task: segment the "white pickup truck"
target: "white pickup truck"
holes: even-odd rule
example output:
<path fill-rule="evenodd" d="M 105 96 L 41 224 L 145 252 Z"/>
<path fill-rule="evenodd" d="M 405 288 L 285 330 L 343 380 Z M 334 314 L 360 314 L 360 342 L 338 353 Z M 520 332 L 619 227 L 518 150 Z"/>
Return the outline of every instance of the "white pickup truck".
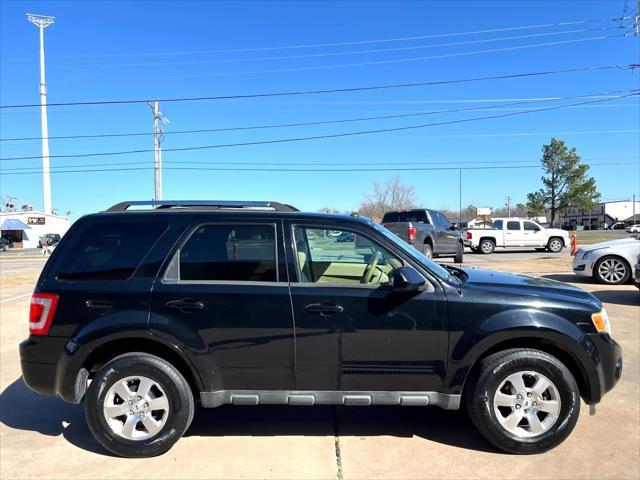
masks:
<path fill-rule="evenodd" d="M 464 245 L 470 247 L 474 253 L 492 254 L 496 247 L 533 247 L 539 250 L 547 250 L 553 253 L 560 253 L 565 246 L 570 244 L 568 232 L 553 228 L 544 228 L 532 220 L 513 218 L 493 219 L 491 228 L 483 229 L 468 229 L 463 234 Z"/>

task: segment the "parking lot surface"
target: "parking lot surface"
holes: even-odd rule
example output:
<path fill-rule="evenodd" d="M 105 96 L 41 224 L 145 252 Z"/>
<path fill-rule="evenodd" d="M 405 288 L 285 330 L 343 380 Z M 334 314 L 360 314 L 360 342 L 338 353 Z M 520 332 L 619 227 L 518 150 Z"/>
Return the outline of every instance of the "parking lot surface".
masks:
<path fill-rule="evenodd" d="M 464 413 L 417 407 L 296 407 L 274 406 L 238 407 L 227 406 L 211 410 L 200 409 L 185 437 L 163 456 L 149 459 L 132 460 L 113 457 L 94 441 L 83 419 L 82 407 L 32 393 L 21 380 L 17 344 L 28 335 L 27 319 L 29 296 L 45 258 L 35 255 L 0 257 L 0 478 L 306 478 L 310 479 L 433 478 L 592 478 L 639 479 L 640 474 L 640 292 L 631 285 L 609 287 L 578 279 L 570 271 L 571 257 L 540 252 L 498 252 L 489 256 L 466 254 L 465 265 L 531 274 L 574 284 L 593 293 L 604 302 L 611 319 L 614 337 L 622 345 L 625 365 L 621 381 L 597 408 L 597 415 L 591 418 L 584 403 L 577 426 L 569 439 L 552 451 L 535 456 L 515 456 L 499 453 L 478 434 Z"/>

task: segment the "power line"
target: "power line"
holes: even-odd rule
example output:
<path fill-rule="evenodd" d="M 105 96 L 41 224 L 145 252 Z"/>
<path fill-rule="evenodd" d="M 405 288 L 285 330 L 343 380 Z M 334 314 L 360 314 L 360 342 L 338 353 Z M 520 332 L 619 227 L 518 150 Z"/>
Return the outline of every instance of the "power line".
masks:
<path fill-rule="evenodd" d="M 342 52 L 329 52 L 280 56 L 239 58 L 208 60 L 195 60 L 172 62 L 105 64 L 82 65 L 82 69 L 91 68 L 116 68 L 139 67 L 155 67 L 185 65 L 197 65 L 218 64 L 286 60 L 356 55 L 367 54 L 376 54 L 445 47 L 487 43 L 543 37 L 600 31 L 626 29 L 628 25 L 568 30 L 502 37 L 435 44 L 419 45 L 390 48 L 346 51 Z M 54 68 L 57 70 L 76 69 L 78 66 L 63 66 Z"/>
<path fill-rule="evenodd" d="M 340 169 L 314 168 L 252 168 L 182 167 L 164 167 L 165 170 L 202 171 L 222 171 L 245 172 L 320 172 L 325 173 L 348 172 L 409 171 L 427 171 L 450 170 L 493 170 L 516 169 L 541 168 L 539 163 L 535 165 L 512 165 L 490 166 L 456 166 L 396 168 L 398 167 L 376 168 L 344 168 Z M 133 167 L 131 168 L 95 169 L 77 170 L 61 170 L 53 171 L 50 173 L 81 173 L 104 172 L 139 171 L 154 169 L 151 167 Z M 611 162 L 609 163 L 598 163 L 590 164 L 590 166 L 636 165 L 640 164 L 637 162 Z M 3 175 L 19 175 L 38 174 L 42 171 L 31 171 L 29 172 L 14 172 Z"/>
<path fill-rule="evenodd" d="M 234 53 L 281 50 L 346 46 L 419 40 L 474 35 L 541 28 L 562 27 L 595 23 L 612 22 L 619 22 L 631 19 L 634 16 L 624 15 L 618 18 L 604 18 L 550 23 L 469 31 L 437 34 L 408 36 L 378 39 L 325 43 L 288 45 L 284 46 L 260 47 L 228 49 L 186 51 L 147 52 L 129 53 L 93 54 L 49 57 L 58 59 L 89 58 L 131 57 L 144 56 L 163 56 L 223 53 Z"/>
<path fill-rule="evenodd" d="M 500 75 L 447 80 L 380 85 L 357 87 L 346 87 L 334 89 L 301 90 L 297 91 L 278 92 L 217 96 L 162 98 L 157 100 L 164 103 L 177 102 L 223 100 L 309 95 L 339 93 L 404 88 L 473 82 L 538 76 L 591 71 L 612 70 L 610 69 L 631 70 L 640 67 L 640 64 L 628 64 L 626 65 L 610 65 L 574 68 Z M 131 104 L 146 103 L 152 99 L 122 99 L 118 100 L 84 101 L 48 103 L 48 106 L 111 105 L 116 104 Z M 39 104 L 17 104 L 13 105 L 0 105 L 0 109 L 11 109 L 39 107 Z"/>
<path fill-rule="evenodd" d="M 377 116 L 360 117 L 319 121 L 276 124 L 257 125 L 213 128 L 183 130 L 164 132 L 164 135 L 188 134 L 254 130 L 263 129 L 297 127 L 322 125 L 402 118 L 448 113 L 454 113 L 501 108 L 536 103 L 554 101 L 560 101 L 581 98 L 607 97 L 606 99 L 616 98 L 614 94 L 623 92 L 623 89 L 602 94 L 592 94 L 562 97 L 549 97 L 526 99 L 520 101 L 486 106 L 439 110 Z M 112 138 L 146 136 L 154 135 L 154 132 L 122 132 L 122 133 L 49 136 L 48 139 L 75 139 L 98 138 Z M 42 137 L 19 137 L 15 138 L 0 138 L 0 142 L 13 141 L 40 140 Z"/>
<path fill-rule="evenodd" d="M 620 35 L 608 35 L 553 42 L 547 42 L 517 46 L 436 55 L 431 56 L 411 57 L 396 59 L 374 61 L 339 64 L 298 67 L 282 68 L 261 70 L 195 74 L 169 75 L 137 76 L 105 77 L 91 79 L 87 78 L 67 81 L 62 83 L 72 83 L 102 80 L 111 81 L 129 79 L 146 80 L 200 78 L 263 74 L 326 70 L 376 65 L 393 64 L 449 58 L 502 52 L 532 48 L 570 44 L 591 41 L 604 40 L 627 37 L 630 33 L 624 33 Z"/>
<path fill-rule="evenodd" d="M 306 164 L 302 162 L 272 162 L 216 161 L 170 161 L 162 163 L 184 166 L 187 165 L 209 165 L 258 166 L 276 166 L 285 167 L 289 166 L 306 167 L 313 167 L 317 165 L 313 164 Z M 454 163 L 459 165 L 470 164 L 474 165 L 479 164 L 492 164 L 503 165 L 512 163 L 521 164 L 535 162 L 532 160 L 508 160 L 504 161 L 496 160 L 473 160 L 469 161 L 439 161 L 433 162 L 429 161 L 393 162 L 394 166 L 421 165 L 450 165 Z M 53 169 L 78 168 L 126 166 L 137 165 L 149 165 L 148 161 L 118 162 L 65 165 L 54 166 Z M 384 162 L 323 162 L 322 166 L 358 166 L 362 167 L 377 166 L 384 166 L 389 165 L 388 161 Z M 593 157 L 581 158 L 582 161 L 605 160 L 622 160 L 637 159 L 637 157 L 631 156 L 622 156 L 620 157 Z M 26 171 L 32 172 L 40 172 L 34 167 L 16 167 L 14 168 L 2 168 L 0 172 Z"/>
<path fill-rule="evenodd" d="M 171 148 L 164 149 L 165 152 L 172 151 L 189 151 L 246 146 L 251 146 L 316 140 L 365 135 L 369 134 L 408 130 L 437 126 L 501 118 L 538 112 L 555 110 L 572 106 L 583 105 L 601 102 L 610 100 L 608 99 L 600 99 L 571 104 L 541 108 L 533 110 L 521 111 L 495 115 L 430 123 L 426 124 L 406 126 L 382 129 L 348 132 L 343 133 L 269 140 L 223 144 L 208 145 L 187 147 Z M 125 155 L 143 153 L 148 153 L 154 151 L 147 149 L 141 149 L 139 150 L 134 150 L 110 152 L 97 152 L 78 154 L 56 155 L 51 155 L 50 158 L 73 158 L 106 156 Z M 0 158 L 0 161 L 8 161 L 27 160 L 41 158 L 37 156 L 27 156 L 23 157 L 14 157 Z M 625 98 L 639 95 L 636 90 L 630 90 L 631 93 L 617 97 L 615 98 Z"/>

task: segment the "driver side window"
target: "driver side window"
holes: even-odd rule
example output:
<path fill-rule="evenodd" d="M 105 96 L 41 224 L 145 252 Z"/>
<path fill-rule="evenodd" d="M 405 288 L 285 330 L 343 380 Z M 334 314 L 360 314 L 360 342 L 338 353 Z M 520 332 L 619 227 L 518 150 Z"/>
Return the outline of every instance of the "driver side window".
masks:
<path fill-rule="evenodd" d="M 351 231 L 295 226 L 294 231 L 294 237 L 296 246 L 298 273 L 300 282 L 309 283 L 328 283 L 378 285 L 390 285 L 392 270 L 404 265 L 400 259 L 378 244 L 368 238 Z"/>

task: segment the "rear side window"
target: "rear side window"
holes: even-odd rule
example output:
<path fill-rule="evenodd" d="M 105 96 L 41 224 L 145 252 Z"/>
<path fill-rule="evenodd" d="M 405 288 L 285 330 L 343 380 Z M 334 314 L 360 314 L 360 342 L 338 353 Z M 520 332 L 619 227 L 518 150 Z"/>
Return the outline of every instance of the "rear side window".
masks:
<path fill-rule="evenodd" d="M 127 280 L 135 271 L 161 234 L 166 230 L 167 226 L 165 222 L 116 222 L 112 223 L 95 223 L 84 230 L 77 239 L 65 247 L 65 258 L 56 277 L 60 280 L 96 281 L 103 280 Z"/>
<path fill-rule="evenodd" d="M 507 230 L 513 230 L 511 231 L 519 230 L 521 229 L 519 221 L 508 221 L 507 224 Z"/>
<path fill-rule="evenodd" d="M 180 251 L 179 268 L 180 280 L 203 281 L 254 281 L 277 282 L 275 243 L 275 229 L 273 225 L 204 225 L 197 228 Z"/>
<path fill-rule="evenodd" d="M 384 215 L 382 219 L 382 223 L 394 223 L 398 221 L 398 216 L 397 212 L 391 212 L 384 214 Z"/>

